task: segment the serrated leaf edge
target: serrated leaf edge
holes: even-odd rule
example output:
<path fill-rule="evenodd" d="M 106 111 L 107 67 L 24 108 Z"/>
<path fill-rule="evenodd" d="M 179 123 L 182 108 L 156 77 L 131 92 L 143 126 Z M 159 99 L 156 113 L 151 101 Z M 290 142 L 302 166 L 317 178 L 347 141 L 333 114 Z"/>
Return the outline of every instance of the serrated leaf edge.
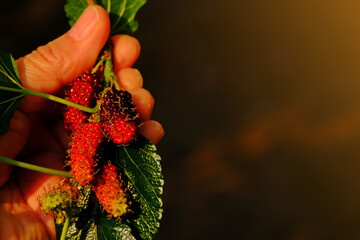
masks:
<path fill-rule="evenodd" d="M 156 154 L 155 156 L 148 152 L 153 152 L 154 148 L 152 147 L 147 151 L 142 148 L 138 149 L 139 153 L 141 151 L 146 155 L 151 156 L 154 160 L 159 169 L 155 169 L 150 166 L 150 168 L 156 170 L 155 172 L 160 174 L 156 174 L 159 178 L 160 186 L 158 187 L 159 191 L 156 191 L 156 187 L 153 187 L 147 176 L 143 172 L 143 170 L 139 167 L 145 164 L 138 165 L 133 159 L 130 155 L 126 148 L 123 145 L 124 152 L 132 164 L 135 165 L 138 170 L 141 173 L 142 177 L 146 179 L 147 185 L 151 187 L 152 193 L 150 193 L 156 197 L 150 201 L 156 200 L 155 204 L 151 204 L 148 200 L 137 187 L 134 180 L 126 169 L 127 168 L 123 168 L 125 173 L 129 179 L 129 183 L 131 184 L 131 188 L 135 188 L 132 192 L 133 196 L 140 201 L 141 201 L 142 209 L 144 208 L 148 210 L 148 216 L 151 216 L 150 219 L 154 219 L 157 223 L 150 222 L 146 220 L 140 221 L 147 226 L 149 236 L 153 236 L 157 230 L 155 230 L 154 227 L 157 229 L 159 228 L 159 222 L 162 217 L 162 209 L 163 203 L 161 197 L 158 195 L 162 195 L 162 191 L 163 181 L 161 171 L 161 165 L 159 165 L 159 161 L 160 157 Z M 141 224 L 137 221 L 136 219 L 136 224 Z M 154 211 L 158 209 L 158 212 Z M 152 225 L 151 223 L 156 224 Z M 148 164 L 145 165 L 149 166 Z"/>
<path fill-rule="evenodd" d="M 149 181 L 147 177 L 146 177 L 141 169 L 142 168 L 139 168 L 139 165 L 135 163 L 129 154 L 125 147 L 124 146 L 124 151 L 125 151 L 129 159 L 131 159 L 131 163 L 132 161 L 134 165 L 135 165 L 137 169 L 139 169 L 139 170 L 146 180 L 149 186 L 153 186 L 152 185 Z M 152 190 L 154 194 L 158 199 L 159 201 L 158 195 L 153 187 L 151 187 Z M 147 199 L 142 195 L 144 194 L 141 194 L 141 191 L 138 191 L 143 198 L 143 199 Z M 162 204 L 160 200 L 159 202 L 161 206 L 160 206 L 161 208 Z M 132 179 L 128 176 L 130 175 L 128 173 L 127 175 L 130 179 L 130 180 Z M 147 155 L 149 155 L 148 153 L 144 151 Z M 139 190 L 139 189 L 135 187 L 137 186 L 134 187 L 138 190 Z M 124 170 L 126 172 L 127 172 L 125 168 Z M 132 180 L 131 182 L 133 182 Z"/>

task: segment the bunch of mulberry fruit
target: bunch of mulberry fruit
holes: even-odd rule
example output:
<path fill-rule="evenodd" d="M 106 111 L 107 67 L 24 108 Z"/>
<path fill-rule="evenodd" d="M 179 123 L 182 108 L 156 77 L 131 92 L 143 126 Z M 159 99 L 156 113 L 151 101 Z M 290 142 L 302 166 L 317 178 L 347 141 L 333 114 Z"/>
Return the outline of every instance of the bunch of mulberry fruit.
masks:
<path fill-rule="evenodd" d="M 70 88 L 66 93 L 66 100 L 84 107 L 95 109 L 92 113 L 87 112 L 80 107 L 72 106 L 67 106 L 63 113 L 64 119 L 64 128 L 69 133 L 72 138 L 68 152 L 68 159 L 67 164 L 71 173 L 72 177 L 76 182 L 76 186 L 80 189 L 86 186 L 90 186 L 103 210 L 113 217 L 118 218 L 128 212 L 129 205 L 119 171 L 113 163 L 102 154 L 106 146 L 113 145 L 127 145 L 136 139 L 136 132 L 139 125 L 135 105 L 129 92 L 111 88 L 114 86 L 104 87 L 103 79 L 99 77 L 102 74 L 96 74 L 84 73 L 74 81 Z M 50 194 L 46 194 L 41 200 L 43 208 L 46 212 L 63 208 L 55 204 L 48 202 L 47 198 Z M 59 190 L 51 191 L 51 195 L 58 195 Z"/>

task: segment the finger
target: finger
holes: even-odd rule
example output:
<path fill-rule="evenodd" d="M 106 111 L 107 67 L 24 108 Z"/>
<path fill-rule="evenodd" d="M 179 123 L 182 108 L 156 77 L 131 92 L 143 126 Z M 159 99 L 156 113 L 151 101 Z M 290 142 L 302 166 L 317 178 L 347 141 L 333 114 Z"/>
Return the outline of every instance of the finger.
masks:
<path fill-rule="evenodd" d="M 43 222 L 40 219 L 24 201 L 22 195 L 17 186 L 15 179 L 12 179 L 5 184 L 5 185 L 1 187 L 0 192 L 0 239 L 57 239 L 54 237 L 49 236 L 48 232 L 44 226 Z"/>
<path fill-rule="evenodd" d="M 132 66 L 137 59 L 140 53 L 140 45 L 137 39 L 133 37 L 126 35 L 117 35 L 113 37 L 112 36 L 112 40 L 114 45 L 113 54 L 114 68 L 115 72 L 119 71 L 122 68 L 128 67 Z"/>
<path fill-rule="evenodd" d="M 139 120 L 142 121 L 149 120 L 151 117 L 152 112 L 154 104 L 154 99 L 150 93 L 146 89 L 142 88 L 137 88 L 129 91 L 132 95 L 137 111 L 139 114 Z"/>
<path fill-rule="evenodd" d="M 46 226 L 51 237 L 54 238 L 56 233 L 53 219 L 52 215 L 44 214 L 40 207 L 38 199 L 47 190 L 52 186 L 55 186 L 60 183 L 63 178 L 56 176 L 32 171 L 28 170 L 21 168 L 23 169 L 18 169 L 17 180 L 18 185 L 21 191 L 25 201 L 32 209 L 43 222 L 45 226 Z M 63 154 L 50 152 L 48 152 L 37 156 L 30 160 L 29 163 L 50 168 L 60 170 L 64 170 L 62 166 L 63 166 L 64 157 Z"/>
<path fill-rule="evenodd" d="M 110 24 L 107 12 L 99 6 L 94 5 L 88 7 L 80 17 L 74 26 L 65 34 L 44 46 L 40 47 L 28 55 L 17 60 L 18 69 L 21 81 L 25 88 L 46 93 L 53 93 L 60 89 L 64 85 L 76 79 L 81 74 L 93 66 L 99 53 L 106 42 L 109 34 L 109 28 Z M 21 105 L 22 109 L 29 111 L 34 111 L 40 108 L 42 99 L 33 100 L 36 97 L 26 97 Z"/>
<path fill-rule="evenodd" d="M 164 130 L 162 126 L 159 122 L 152 120 L 146 120 L 148 121 L 144 121 L 142 126 L 139 128 L 138 133 L 143 136 L 147 138 L 154 144 L 158 144 L 163 137 L 164 135 Z"/>
<path fill-rule="evenodd" d="M 59 121 L 53 125 L 52 130 L 53 135 L 54 135 L 62 147 L 63 149 L 63 151 L 67 151 L 69 148 L 71 140 L 72 142 L 72 138 L 69 134 L 64 128 L 64 123 L 63 121 Z"/>
<path fill-rule="evenodd" d="M 121 89 L 123 89 L 127 91 L 132 90 L 138 88 L 142 88 L 143 84 L 143 79 L 141 74 L 137 69 L 131 68 L 123 68 L 118 71 L 116 75 L 118 79 Z"/>
<path fill-rule="evenodd" d="M 29 114 L 31 129 L 32 130 L 26 145 L 20 154 L 22 158 L 33 156 L 40 153 L 48 151 L 50 148 L 52 152 L 57 152 L 62 153 L 63 149 L 60 144 L 60 141 L 57 139 L 55 137 L 51 131 L 47 128 L 52 126 L 48 123 L 44 122 L 37 114 Z"/>
<path fill-rule="evenodd" d="M 0 136 L 0 155 L 9 158 L 14 159 L 24 147 L 30 134 L 30 124 L 27 115 L 19 111 L 15 111 L 14 115 L 10 122 L 10 127 L 6 134 Z M 12 167 L 9 165 L 4 163 L 0 163 L 0 186 L 2 186 L 7 180 L 11 171 Z"/>

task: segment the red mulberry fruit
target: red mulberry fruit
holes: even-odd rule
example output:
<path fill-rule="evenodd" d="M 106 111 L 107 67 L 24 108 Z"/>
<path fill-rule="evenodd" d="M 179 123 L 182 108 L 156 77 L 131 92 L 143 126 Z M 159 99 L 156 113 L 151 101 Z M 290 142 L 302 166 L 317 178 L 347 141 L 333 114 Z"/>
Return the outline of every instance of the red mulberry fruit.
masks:
<path fill-rule="evenodd" d="M 95 185 L 93 187 L 95 193 L 98 199 L 104 210 L 110 214 L 114 217 L 117 218 L 121 216 L 126 213 L 128 208 L 127 199 L 125 198 L 125 194 L 121 186 L 120 178 L 116 171 L 116 167 L 110 163 L 109 166 L 105 165 L 101 174 L 97 177 Z"/>
<path fill-rule="evenodd" d="M 78 130 L 88 117 L 87 114 L 80 110 L 76 108 L 72 107 L 68 107 L 68 110 L 64 112 L 64 127 L 66 131 L 71 132 Z"/>
<path fill-rule="evenodd" d="M 85 73 L 75 80 L 70 89 L 67 93 L 66 99 L 72 102 L 88 107 L 92 107 L 96 102 L 96 98 L 102 88 L 102 82 L 100 78 L 95 74 Z M 89 117 L 86 113 L 76 108 L 72 107 L 68 107 L 64 113 L 64 126 L 67 131 L 70 132 L 76 131 L 85 121 Z"/>
<path fill-rule="evenodd" d="M 77 182 L 82 186 L 89 183 L 93 180 L 95 160 L 96 155 L 96 151 L 102 141 L 103 137 L 101 131 L 101 127 L 100 123 L 85 123 L 79 130 L 75 132 L 69 153 L 71 170 L 72 175 Z"/>
<path fill-rule="evenodd" d="M 106 93 L 103 97 L 102 101 L 100 114 L 104 129 L 108 136 L 114 143 L 121 144 L 126 144 L 130 142 L 136 135 L 136 121 L 138 117 L 136 113 L 136 108 L 133 102 L 131 94 L 129 92 L 120 90 L 111 90 Z"/>

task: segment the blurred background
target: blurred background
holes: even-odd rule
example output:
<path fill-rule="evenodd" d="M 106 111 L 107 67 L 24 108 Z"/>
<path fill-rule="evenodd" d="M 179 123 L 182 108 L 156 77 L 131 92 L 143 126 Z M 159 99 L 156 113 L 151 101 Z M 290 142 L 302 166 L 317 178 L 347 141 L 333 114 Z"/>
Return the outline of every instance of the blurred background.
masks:
<path fill-rule="evenodd" d="M 164 214 L 156 240 L 231 239 L 282 239 L 291 240 L 360 239 L 360 13 L 360 2 L 353 0 L 305 0 L 301 1 L 265 0 L 185 0 L 179 1 L 150 0 L 138 13 L 139 29 L 135 35 L 142 45 L 142 52 L 136 66 L 143 74 L 145 88 L 151 91 L 156 101 L 152 118 L 161 122 L 167 133 L 158 147 L 165 177 L 164 200 Z M 16 57 L 24 55 L 69 30 L 63 7 L 64 0 L 16 0 L 0 0 L 0 45 Z"/>

